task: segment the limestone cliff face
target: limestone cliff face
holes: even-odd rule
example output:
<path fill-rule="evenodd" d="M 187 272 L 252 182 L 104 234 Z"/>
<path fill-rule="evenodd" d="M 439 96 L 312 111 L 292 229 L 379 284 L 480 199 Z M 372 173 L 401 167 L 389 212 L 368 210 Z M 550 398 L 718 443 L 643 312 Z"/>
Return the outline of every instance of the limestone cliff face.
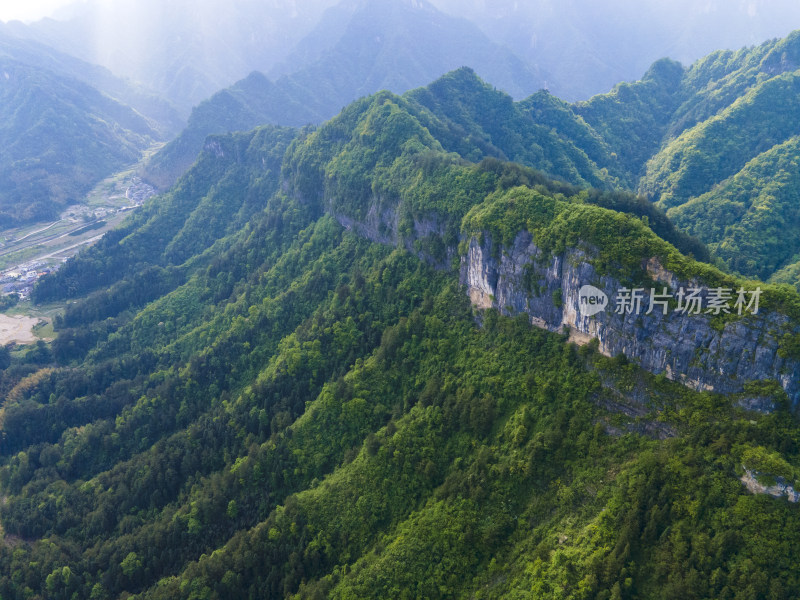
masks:
<path fill-rule="evenodd" d="M 496 308 L 508 315 L 526 314 L 533 325 L 556 332 L 568 329 L 571 341 L 584 344 L 597 339 L 599 351 L 608 356 L 624 355 L 650 372 L 665 375 L 694 389 L 730 394 L 742 393 L 746 382 L 763 380 L 778 381 L 796 407 L 800 402 L 800 362 L 778 355 L 779 338 L 794 326 L 786 315 L 762 310 L 757 315 L 747 314 L 720 327 L 706 314 L 685 314 L 672 310 L 644 314 L 649 305 L 649 289 L 638 313 L 617 314 L 614 302 L 619 290 L 625 286 L 611 276 L 597 274 L 586 251 L 571 249 L 560 255 L 544 257 L 528 232 L 523 231 L 497 256 L 493 256 L 491 239 L 485 234 L 481 243 L 475 237 L 469 240 L 466 255 L 461 256 L 460 279 L 474 306 L 482 309 Z M 403 232 L 397 204 L 374 197 L 364 218 L 356 219 L 338 211 L 326 201 L 326 209 L 342 226 L 374 242 L 403 247 L 440 269 L 450 269 L 457 252 L 456 247 L 444 247 L 445 226 L 434 217 L 407 223 Z M 700 287 L 696 281 L 682 281 L 661 266 L 655 258 L 643 261 L 642 267 L 658 286 L 672 289 Z M 581 308 L 579 292 L 583 286 L 594 286 L 610 300 L 605 309 L 590 316 Z M 769 399 L 744 397 L 737 402 L 744 408 L 766 412 L 774 408 Z M 437 252 L 434 244 L 427 244 L 432 239 L 440 244 Z"/>
<path fill-rule="evenodd" d="M 693 388 L 728 393 L 741 393 L 745 382 L 757 380 L 777 380 L 795 406 L 800 400 L 800 363 L 778 356 L 779 336 L 789 330 L 789 318 L 779 313 L 761 311 L 756 315 L 748 314 L 719 328 L 713 327 L 710 316 L 703 314 L 685 314 L 670 310 L 664 315 L 659 309 L 644 315 L 649 305 L 649 291 L 640 313 L 616 314 L 614 300 L 623 285 L 612 277 L 599 275 L 590 263 L 590 257 L 581 250 L 569 250 L 563 254 L 544 258 L 527 232 L 523 232 L 497 257 L 493 256 L 491 240 L 485 237 L 482 244 L 474 238 L 469 241 L 467 254 L 462 257 L 460 277 L 473 304 L 480 308 L 494 307 L 506 314 L 527 314 L 532 324 L 553 331 L 569 328 L 571 338 L 578 343 L 586 343 L 593 339 L 598 341 L 600 351 L 609 356 L 623 354 L 654 374 L 662 373 Z M 587 284 L 603 291 L 610 300 L 608 307 L 592 316 L 587 316 L 579 303 L 579 290 Z M 682 282 L 651 259 L 643 264 L 652 279 L 675 290 L 680 286 L 693 287 L 697 282 Z"/>
<path fill-rule="evenodd" d="M 456 247 L 445 247 L 442 241 L 446 234 L 446 226 L 433 216 L 423 219 L 413 219 L 409 229 L 403 236 L 400 231 L 400 217 L 396 205 L 374 197 L 370 204 L 364 219 L 356 219 L 346 214 L 332 209 L 329 202 L 326 202 L 328 212 L 344 227 L 369 240 L 377 243 L 395 246 L 401 245 L 423 260 L 432 264 L 439 269 L 449 269 L 457 251 Z M 435 242 L 440 251 L 434 255 L 431 247 Z M 426 240 L 432 244 L 425 244 Z"/>

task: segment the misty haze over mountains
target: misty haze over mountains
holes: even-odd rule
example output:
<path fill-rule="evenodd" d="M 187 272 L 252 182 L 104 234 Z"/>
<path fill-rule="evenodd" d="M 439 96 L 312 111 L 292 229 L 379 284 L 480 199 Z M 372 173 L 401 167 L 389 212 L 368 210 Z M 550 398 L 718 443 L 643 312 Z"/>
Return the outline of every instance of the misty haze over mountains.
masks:
<path fill-rule="evenodd" d="M 339 4 L 334 0 L 272 0 L 200 1 L 116 0 L 112 3 L 98 1 L 77 4 L 60 12 L 62 20 L 45 19 L 27 26 L 17 23 L 12 26 L 17 35 L 31 37 L 87 61 L 107 67 L 117 75 L 145 85 L 176 104 L 185 114 L 197 103 L 257 69 L 274 79 L 310 66 L 340 42 L 353 14 L 366 3 L 393 11 L 394 0 L 347 0 Z M 602 3 L 585 0 L 487 1 L 481 0 L 403 0 L 406 7 L 428 12 L 433 21 L 432 7 L 473 22 L 495 42 L 507 46 L 535 72 L 546 75 L 540 83 L 556 95 L 572 101 L 607 91 L 619 81 L 639 79 L 653 61 L 666 56 L 687 64 L 716 49 L 734 49 L 784 35 L 800 25 L 800 5 L 790 0 L 771 0 L 644 2 L 624 0 Z M 514 96 L 531 82 L 494 81 L 492 73 L 480 73 L 483 77 Z M 475 69 L 467 52 L 452 56 Z"/>
<path fill-rule="evenodd" d="M 335 0 L 319 0 L 299 2 L 292 0 L 240 0 L 232 3 L 215 0 L 174 0 L 167 2 L 159 0 L 119 0 L 112 3 L 94 2 L 74 5 L 66 20 L 45 19 L 27 26 L 14 27 L 17 34 L 34 38 L 83 59 L 106 67 L 116 74 L 147 86 L 171 101 L 186 114 L 193 105 L 254 70 L 268 70 L 288 53 L 296 42 L 314 25 L 323 9 L 333 4 Z"/>
<path fill-rule="evenodd" d="M 146 170 L 147 178 L 165 190 L 195 161 L 207 134 L 249 129 L 266 123 L 295 126 L 322 122 L 334 116 L 346 105 L 360 97 L 385 89 L 400 93 L 425 85 L 445 73 L 467 64 L 488 81 L 519 99 L 527 97 L 545 85 L 546 77 L 503 46 L 493 42 L 471 22 L 443 14 L 426 2 L 348 0 L 325 12 L 319 25 L 301 41 L 296 50 L 271 72 L 274 82 L 257 72 L 212 96 L 193 110 L 186 129 L 151 161 Z"/>
<path fill-rule="evenodd" d="M 597 2 L 590 0 L 538 0 L 529 2 L 512 0 L 432 0 L 440 9 L 472 20 L 493 39 L 505 44 L 521 57 L 553 75 L 547 86 L 553 94 L 568 100 L 580 100 L 609 90 L 620 81 L 630 81 L 640 78 L 653 62 L 665 56 L 687 65 L 716 50 L 755 45 L 772 38 L 785 36 L 791 31 L 800 27 L 800 4 L 791 0 L 678 0 L 667 2 L 656 1 L 616 0 Z"/>
<path fill-rule="evenodd" d="M 642 3 L 619 0 L 610 5 L 584 1 L 493 2 L 442 0 L 310 0 L 162 1 L 154 0 L 93 1 L 67 5 L 54 17 L 26 25 L 16 21 L 2 25 L 3 54 L 22 65 L 87 85 L 144 115 L 150 132 L 134 144 L 141 152 L 150 142 L 173 140 L 187 120 L 188 128 L 153 159 L 147 168 L 148 179 L 165 189 L 193 163 L 207 135 L 271 124 L 295 126 L 324 122 L 356 98 L 384 89 L 399 93 L 424 85 L 461 66 L 471 67 L 482 79 L 520 101 L 544 87 L 557 97 L 575 101 L 610 89 L 620 81 L 640 78 L 653 61 L 667 54 L 686 63 L 713 49 L 746 45 L 786 33 L 800 22 L 800 7 L 788 1 L 765 2 Z M 107 155 L 114 144 L 99 149 L 83 138 L 58 171 L 95 174 L 80 187 L 66 186 L 58 177 L 53 184 L 30 187 L 73 203 L 90 182 L 121 162 Z M 31 106 L 27 125 L 4 128 L 2 141 L 7 148 L 26 148 L 17 159 L 13 150 L 8 157 L 25 172 L 35 166 L 24 155 L 32 146 L 18 138 L 51 129 L 30 127 L 52 108 L 50 100 Z M 82 106 L 75 118 L 104 127 L 109 118 L 91 114 L 92 101 L 73 97 L 72 106 Z M 110 120 L 113 129 L 130 143 L 129 125 Z M 23 97 L 29 92 L 7 86 L 6 97 Z M 16 78 L 13 85 L 30 86 L 32 78 Z M 57 128 L 47 135 L 49 140 L 62 140 Z M 19 189 L 19 178 L 5 186 Z M 44 207 L 49 200 L 38 196 L 36 201 Z"/>

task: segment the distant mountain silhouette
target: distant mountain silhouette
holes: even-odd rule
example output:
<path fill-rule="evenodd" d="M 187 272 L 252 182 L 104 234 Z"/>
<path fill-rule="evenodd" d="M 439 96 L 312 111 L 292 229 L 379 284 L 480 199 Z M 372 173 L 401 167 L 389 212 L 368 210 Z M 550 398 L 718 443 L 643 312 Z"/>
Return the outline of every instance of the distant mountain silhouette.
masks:
<path fill-rule="evenodd" d="M 163 188 L 168 187 L 194 162 L 208 134 L 247 129 L 263 124 L 298 125 L 321 122 L 333 116 L 354 99 L 384 89 L 399 93 L 425 85 L 449 71 L 465 65 L 472 67 L 485 80 L 518 98 L 527 96 L 544 86 L 546 77 L 505 48 L 491 41 L 471 22 L 445 15 L 427 2 L 419 0 L 363 0 L 345 2 L 327 11 L 319 25 L 273 73 L 279 77 L 273 83 L 257 72 L 216 94 L 195 109 L 184 132 L 154 157 L 147 169 L 147 178 Z"/>

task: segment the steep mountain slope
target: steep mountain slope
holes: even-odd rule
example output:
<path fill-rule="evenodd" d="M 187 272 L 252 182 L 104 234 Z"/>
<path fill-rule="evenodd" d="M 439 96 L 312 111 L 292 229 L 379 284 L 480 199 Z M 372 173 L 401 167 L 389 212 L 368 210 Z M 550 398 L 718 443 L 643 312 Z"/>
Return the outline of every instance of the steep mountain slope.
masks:
<path fill-rule="evenodd" d="M 182 174 L 195 162 L 207 137 L 211 134 L 250 130 L 260 125 L 272 123 L 287 126 L 297 126 L 320 121 L 322 116 L 313 108 L 313 103 L 305 103 L 270 81 L 262 73 L 254 72 L 249 76 L 199 104 L 192 112 L 185 129 L 148 160 L 143 172 L 144 178 L 161 189 L 169 189 Z"/>
<path fill-rule="evenodd" d="M 437 117 L 430 125 L 445 149 L 476 161 L 489 157 L 517 161 L 574 184 L 637 191 L 662 207 L 686 231 L 697 236 L 713 249 L 720 263 L 746 276 L 766 279 L 797 262 L 798 249 L 775 236 L 780 229 L 796 233 L 793 205 L 793 140 L 799 135 L 797 67 L 800 63 L 800 31 L 785 38 L 739 51 L 717 51 L 687 68 L 667 59 L 655 62 L 640 81 L 618 84 L 611 92 L 571 105 L 542 90 L 515 104 L 509 96 L 486 87 L 469 69 L 459 69 L 425 88 L 409 91 L 407 98 Z M 206 132 L 256 125 L 268 111 L 271 119 L 298 124 L 324 115 L 310 102 L 292 101 L 298 96 L 256 74 L 223 92 L 197 110 L 187 131 L 155 157 L 148 169 L 149 178 L 165 187 L 190 164 Z M 315 58 L 313 47 L 305 52 Z M 791 281 L 782 275 L 776 281 Z"/>
<path fill-rule="evenodd" d="M 697 87 L 700 91 L 686 101 L 673 118 L 675 124 L 661 149 L 649 162 L 639 188 L 666 210 L 681 227 L 697 235 L 714 249 L 719 257 L 738 272 L 766 279 L 793 261 L 798 249 L 791 243 L 799 231 L 794 205 L 796 182 L 792 174 L 796 163 L 800 89 L 796 67 L 800 62 L 800 32 L 796 32 L 785 39 L 738 53 L 718 53 L 692 67 L 685 78 L 685 87 Z"/>
<path fill-rule="evenodd" d="M 544 77 L 506 49 L 492 42 L 473 25 L 464 20 L 443 15 L 425 1 L 393 0 L 353 0 L 331 9 L 297 52 L 277 73 L 274 83 L 255 73 L 202 103 L 192 112 L 187 129 L 153 159 L 146 172 L 147 178 L 163 188 L 168 187 L 193 163 L 207 134 L 249 129 L 267 123 L 295 126 L 321 122 L 335 115 L 346 105 L 361 96 L 385 89 L 398 93 L 426 84 L 447 72 L 465 65 L 470 66 L 494 85 L 517 97 L 524 97 L 544 86 Z"/>
<path fill-rule="evenodd" d="M 104 68 L 89 64 L 34 41 L 22 39 L 10 33 L 13 27 L 0 24 L 0 118 L 0 228 L 33 221 L 52 219 L 68 204 L 78 201 L 98 181 L 139 160 L 143 150 L 174 135 L 183 125 L 174 108 L 165 101 L 115 77 Z"/>
<path fill-rule="evenodd" d="M 800 289 L 800 256 L 794 256 L 789 264 L 773 274 L 770 280 L 775 283 L 792 285 L 796 288 Z"/>
<path fill-rule="evenodd" d="M 553 176 L 575 184 L 610 188 L 614 182 L 576 143 L 555 134 L 549 126 L 531 115 L 528 102 L 514 103 L 511 97 L 481 81 L 473 71 L 466 67 L 442 77 L 427 87 L 411 91 L 405 96 L 409 101 L 429 110 L 436 119 L 428 127 L 448 151 L 455 152 L 476 162 L 487 156 L 495 157 L 535 166 Z M 600 156 L 601 161 L 608 157 Z"/>
<path fill-rule="evenodd" d="M 677 206 L 708 191 L 716 184 L 739 172 L 750 159 L 796 135 L 798 131 L 797 117 L 800 106 L 800 77 L 792 73 L 784 73 L 750 89 L 733 103 L 712 117 L 685 131 L 652 158 L 648 165 L 648 171 L 641 183 L 641 188 L 664 207 Z"/>
<path fill-rule="evenodd" d="M 68 204 L 75 202 L 98 181 L 117 170 L 138 160 L 142 151 L 161 137 L 152 123 L 130 108 L 121 104 L 82 82 L 0 55 L 0 71 L 3 81 L 0 91 L 0 226 L 4 227 L 35 220 L 53 219 Z"/>
<path fill-rule="evenodd" d="M 165 139 L 175 135 L 185 126 L 176 109 L 165 100 L 156 96 L 153 92 L 136 86 L 115 76 L 105 68 L 86 62 L 58 51 L 51 47 L 14 35 L 15 25 L 0 23 L 0 55 L 10 58 L 33 67 L 44 69 L 89 85 L 93 87 L 121 103 L 129 106 L 147 118 Z"/>
<path fill-rule="evenodd" d="M 669 60 L 657 61 L 639 82 L 618 84 L 612 92 L 570 105 L 542 91 L 519 103 L 516 112 L 526 113 L 524 122 L 505 113 L 498 123 L 514 123 L 515 136 L 535 151 L 527 153 L 502 148 L 508 157 L 577 183 L 582 179 L 593 184 L 637 190 L 660 205 L 683 230 L 702 239 L 725 265 L 745 275 L 766 279 L 797 261 L 798 250 L 791 240 L 798 237 L 794 203 L 795 140 L 798 133 L 798 94 L 796 66 L 800 63 L 800 32 L 747 50 L 715 52 L 687 69 Z M 467 112 L 456 104 L 438 111 L 461 125 L 452 135 L 459 141 L 468 133 L 477 140 L 488 135 L 470 122 Z M 484 103 L 480 111 L 493 115 L 500 103 Z M 775 281 L 797 282 L 785 274 L 776 276 Z M 571 157 L 568 162 L 552 156 L 559 151 Z M 469 150 L 463 145 L 451 148 L 469 156 Z M 597 173 L 594 181 L 584 174 L 588 172 Z M 565 164 L 577 165 L 571 173 Z"/>
<path fill-rule="evenodd" d="M 177 268 L 193 257 L 203 266 L 203 252 L 218 240 L 241 229 L 254 214 L 262 210 L 276 190 L 284 152 L 296 133 L 293 129 L 281 128 L 263 128 L 257 133 L 210 139 L 192 174 L 156 202 L 151 203 L 134 214 L 120 227 L 82 255 L 67 263 L 59 277 L 45 279 L 36 289 L 37 301 L 43 301 L 80 296 L 96 289 L 123 283 L 105 290 L 87 304 L 104 316 L 113 316 L 128 307 L 125 294 L 135 293 L 138 304 L 151 300 L 166 292 L 157 285 L 147 289 L 133 289 L 124 278 L 138 274 L 145 265 L 154 269 L 147 276 L 157 277 L 164 274 L 166 281 L 176 285 L 185 279 L 186 268 Z M 65 318 L 65 323 L 70 325 L 77 307 L 71 307 Z M 100 319 L 97 312 L 89 312 L 91 319 Z"/>
<path fill-rule="evenodd" d="M 543 125 L 552 127 L 562 138 L 572 140 L 580 148 L 585 148 L 588 155 L 596 158 L 599 164 L 619 177 L 621 185 L 629 189 L 634 188 L 644 169 L 645 162 L 660 148 L 663 139 L 669 128 L 672 114 L 680 104 L 680 83 L 685 71 L 679 64 L 668 60 L 661 60 L 654 64 L 639 82 L 618 84 L 611 92 L 571 106 L 555 101 L 547 95 L 540 93 L 523 102 L 521 106 Z"/>
<path fill-rule="evenodd" d="M 298 57 L 298 66 L 292 65 L 292 56 L 287 63 L 293 66 L 290 72 L 286 67 L 276 72 L 288 78 L 288 85 L 302 89 L 315 89 L 333 97 L 329 100 L 347 103 L 358 97 L 383 89 L 399 93 L 424 85 L 447 72 L 462 66 L 469 66 L 494 85 L 516 98 L 522 98 L 543 87 L 545 75 L 523 61 L 506 48 L 491 41 L 474 25 L 468 21 L 443 14 L 426 0 L 352 0 L 336 7 L 336 11 L 345 11 L 352 14 L 334 44 L 319 51 L 315 61 Z M 314 40 L 322 37 L 321 30 L 336 31 L 337 17 L 331 25 L 324 19 L 307 38 Z M 318 86 L 320 76 L 325 86 Z"/>
<path fill-rule="evenodd" d="M 745 273 L 752 273 L 766 280 L 794 258 L 800 250 L 797 236 L 791 234 L 800 231 L 800 182 L 797 169 L 800 153 L 796 136 L 758 155 L 742 167 L 736 174 L 720 183 L 713 189 L 688 201 L 670 213 L 681 227 L 698 237 L 710 241 L 712 250 L 735 270 Z"/>
<path fill-rule="evenodd" d="M 481 107 L 479 113 L 496 116 L 493 125 L 487 117 L 480 125 L 457 101 L 439 104 L 435 109 L 444 120 L 458 123 L 449 136 L 456 141 L 450 148 L 474 159 L 482 155 L 506 156 L 576 183 L 587 182 L 620 189 L 635 189 L 664 209 L 683 230 L 702 239 L 726 266 L 746 275 L 766 279 L 797 262 L 798 249 L 792 240 L 799 237 L 794 205 L 796 183 L 794 179 L 800 91 L 795 70 L 800 61 L 800 32 L 786 38 L 735 52 L 716 52 L 686 69 L 668 59 L 656 62 L 639 82 L 618 84 L 610 93 L 570 105 L 542 91 L 503 112 L 501 99 L 481 101 L 461 87 L 468 104 Z M 480 150 L 471 155 L 464 139 L 479 140 Z M 493 137 L 502 141 L 493 147 L 486 142 L 492 129 Z M 513 124 L 513 133 L 501 132 L 503 123 Z M 785 275 L 777 275 L 775 281 L 797 281 Z M 423 98 L 428 91 L 413 92 Z"/>
<path fill-rule="evenodd" d="M 787 501 L 749 492 L 739 479 L 796 485 L 800 431 L 789 409 L 798 399 L 800 296 L 785 288 L 763 286 L 761 311 L 726 314 L 608 314 L 578 317 L 580 285 L 673 288 L 692 280 L 706 302 L 715 286 L 735 288 L 752 297 L 756 286 L 689 259 L 649 229 L 646 208 L 631 195 L 578 190 L 526 168 L 492 159 L 476 165 L 446 149 L 451 128 L 413 98 L 382 93 L 355 102 L 319 129 L 294 132 L 273 128 L 209 139 L 200 160 L 173 189 L 35 290 L 44 298 L 91 294 L 68 306 L 50 356 L 36 347 L 13 359 L 0 382 L 8 392 L 2 415 L 2 526 L 0 593 L 5 597 L 118 597 L 128 592 L 151 598 L 320 597 L 511 597 L 515 596 L 696 598 L 797 595 L 798 512 Z M 621 350 L 614 345 L 615 330 L 638 331 Z M 97 278 L 94 267 L 114 265 Z"/>

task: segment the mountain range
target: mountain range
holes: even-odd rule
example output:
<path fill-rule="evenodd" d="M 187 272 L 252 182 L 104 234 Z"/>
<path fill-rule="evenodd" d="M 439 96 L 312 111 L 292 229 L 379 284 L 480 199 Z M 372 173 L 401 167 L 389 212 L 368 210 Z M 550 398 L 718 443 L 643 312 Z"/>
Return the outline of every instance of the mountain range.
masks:
<path fill-rule="evenodd" d="M 120 0 L 110 4 L 100 1 L 75 3 L 58 19 L 45 19 L 26 25 L 17 22 L 9 24 L 17 36 L 33 39 L 88 62 L 106 67 L 117 75 L 150 89 L 176 106 L 184 119 L 193 106 L 254 70 L 267 70 L 280 61 L 314 24 L 323 10 L 333 4 L 335 0 L 308 0 L 301 2 L 290 0 L 238 0 L 231 2 L 212 0 L 160 2 L 156 0 Z"/>
<path fill-rule="evenodd" d="M 792 207 L 794 183 L 792 161 L 797 133 L 795 69 L 799 62 L 800 34 L 794 33 L 786 38 L 735 51 L 717 51 L 687 68 L 667 59 L 655 62 L 639 82 L 618 84 L 612 91 L 572 105 L 543 90 L 517 102 L 504 93 L 483 84 L 471 69 L 456 71 L 431 86 L 408 92 L 405 97 L 431 110 L 448 129 L 439 133 L 447 148 L 475 161 L 490 156 L 529 165 L 572 184 L 639 192 L 665 210 L 681 229 L 699 237 L 726 267 L 747 276 L 795 284 L 799 249 L 777 232 L 798 230 Z M 312 120 L 309 104 L 291 100 L 293 94 L 255 73 L 228 90 L 219 93 L 196 109 L 186 130 L 153 158 L 144 173 L 152 181 L 166 187 L 189 166 L 208 133 L 242 129 L 263 122 L 298 124 L 295 110 Z"/>
<path fill-rule="evenodd" d="M 588 0 L 536 0 L 532 2 L 467 0 L 434 0 L 435 6 L 445 12 L 467 18 L 479 25 L 490 38 L 509 47 L 519 56 L 549 73 L 548 88 L 557 96 L 573 101 L 589 99 L 592 95 L 606 92 L 619 82 L 636 80 L 658 59 L 669 57 L 687 66 L 716 50 L 758 45 L 769 39 L 787 36 L 793 29 L 800 28 L 800 7 L 790 0 L 750 0 L 746 2 L 728 2 L 721 0 L 708 0 L 701 3 L 684 0 L 672 2 L 617 0 L 611 3 L 599 3 Z"/>
<path fill-rule="evenodd" d="M 257 69 L 273 78 L 294 73 L 317 59 L 335 45 L 353 12 L 364 2 L 325 0 L 255 2 L 251 0 L 186 2 L 116 1 L 113 6 L 97 0 L 73 4 L 54 19 L 47 19 L 28 25 L 12 24 L 19 36 L 32 38 L 91 63 L 103 65 L 121 77 L 143 84 L 177 105 L 185 118 L 193 106 Z M 553 94 L 574 102 L 608 90 L 618 82 L 639 79 L 653 61 L 667 56 L 687 65 L 717 49 L 733 49 L 786 35 L 800 25 L 800 9 L 790 0 L 753 0 L 732 4 L 718 0 L 696 3 L 680 0 L 671 4 L 617 0 L 610 6 L 584 0 L 516 2 L 501 0 L 495 2 L 436 0 L 430 4 L 408 0 L 406 6 L 426 6 L 474 23 L 493 41 L 510 49 L 543 77 Z M 467 65 L 475 68 L 484 77 L 493 79 L 473 62 L 463 60 L 445 70 Z M 414 86 L 426 83 L 444 72 L 436 72 Z M 518 98 L 515 87 L 503 89 Z"/>
<path fill-rule="evenodd" d="M 163 189 L 169 187 L 194 161 L 208 134 L 250 129 L 263 124 L 298 126 L 326 121 L 355 99 L 384 89 L 399 93 L 424 85 L 453 69 L 467 64 L 495 85 L 518 97 L 527 96 L 544 86 L 545 77 L 505 48 L 491 41 L 471 22 L 442 14 L 426 1 L 389 0 L 373 1 L 354 0 L 342 3 L 326 11 L 321 22 L 272 73 L 272 80 L 257 71 L 201 103 L 192 112 L 186 129 L 151 161 L 145 172 L 148 179 Z"/>
<path fill-rule="evenodd" d="M 743 599 L 800 597 L 800 310 L 798 237 L 794 198 L 800 33 L 737 51 L 717 51 L 689 66 L 658 59 L 641 78 L 584 101 L 566 102 L 544 89 L 516 98 L 482 79 L 480 69 L 462 66 L 402 93 L 355 88 L 388 77 L 377 65 L 393 65 L 396 86 L 410 85 L 413 64 L 431 68 L 421 48 L 440 48 L 464 22 L 441 18 L 426 2 L 388 2 L 341 5 L 326 14 L 333 26 L 302 43 L 288 61 L 307 62 L 299 71 L 255 73 L 196 107 L 185 132 L 155 156 L 166 187 L 98 241 L 37 282 L 31 299 L 36 305 L 64 307 L 53 319 L 54 341 L 0 348 L 0 597 L 7 599 L 390 598 Z M 0 62 L 9 149 L 21 157 L 13 173 L 57 173 L 69 182 L 88 165 L 99 167 L 83 181 L 136 156 L 172 126 L 149 111 L 142 89 L 35 43 L 12 38 Z M 430 46 L 402 47 L 409 32 L 370 38 L 385 9 L 400 23 L 442 25 Z M 344 104 L 326 120 L 322 92 Z"/>
<path fill-rule="evenodd" d="M 85 61 L 59 51 L 51 46 L 16 36 L 14 24 L 0 24 L 0 51 L 2 55 L 30 66 L 46 70 L 63 77 L 77 80 L 94 88 L 119 102 L 132 108 L 153 122 L 162 137 L 167 138 L 175 136 L 186 124 L 171 103 L 145 87 L 134 85 L 127 81 L 116 76 L 106 68 Z"/>
<path fill-rule="evenodd" d="M 519 161 L 576 184 L 588 183 L 610 189 L 627 189 L 662 198 L 662 182 L 680 177 L 672 171 L 689 168 L 665 161 L 677 146 L 671 139 L 702 120 L 712 119 L 757 81 L 753 77 L 792 71 L 791 58 L 760 68 L 756 65 L 775 44 L 791 49 L 792 37 L 743 50 L 712 54 L 686 69 L 684 77 L 657 62 L 638 83 L 626 84 L 586 101 L 566 104 L 545 93 L 537 93 L 553 76 L 523 60 L 479 31 L 472 22 L 443 14 L 427 2 L 349 0 L 338 4 L 309 4 L 300 12 L 289 3 L 258 7 L 241 1 L 215 34 L 200 37 L 213 47 L 215 35 L 239 40 L 242 45 L 216 44 L 251 63 L 214 51 L 212 67 L 203 62 L 209 55 L 190 45 L 185 54 L 154 43 L 138 44 L 149 53 L 136 67 L 162 79 L 148 83 L 186 111 L 191 104 L 222 85 L 222 81 L 257 66 L 269 75 L 256 71 L 200 103 L 191 113 L 186 129 L 151 159 L 142 172 L 150 182 L 165 190 L 194 162 L 208 134 L 243 130 L 269 123 L 292 127 L 323 122 L 357 97 L 387 88 L 399 94 L 432 81 L 447 71 L 465 64 L 519 101 L 519 108 L 528 115 L 517 124 L 519 143 L 534 144 L 526 156 L 499 146 L 487 154 Z M 169 140 L 181 125 L 179 115 L 165 102 L 103 71 L 33 42 L 7 36 L 18 54 L 35 55 L 54 73 L 80 79 L 145 116 L 157 133 L 141 139 Z M 90 4 L 76 8 L 72 18 L 29 25 L 9 24 L 4 29 L 24 38 L 42 39 L 88 57 L 92 54 L 75 46 L 94 38 L 88 29 L 104 22 L 102 6 Z M 746 275 L 792 282 L 796 249 L 765 260 L 755 251 L 739 252 L 742 242 L 705 235 L 705 239 L 729 266 Z M 36 191 L 39 207 L 48 205 L 48 188 L 59 206 L 79 198 L 84 188 L 113 166 L 137 157 L 136 152 L 124 151 L 125 161 L 89 161 L 105 167 L 75 173 L 75 180 L 88 182 L 66 193 L 55 192 L 53 186 Z M 500 6 L 493 22 L 477 6 L 467 5 L 465 13 L 488 28 L 496 21 L 532 22 L 544 28 L 554 8 L 543 9 L 534 20 L 522 7 Z M 278 37 L 259 41 L 233 24 L 258 21 L 261 9 L 271 15 L 269 23 L 289 37 L 278 45 Z M 141 36 L 141 28 L 129 13 L 148 14 L 149 8 L 137 5 L 114 14 L 131 22 L 123 36 Z M 181 24 L 203 33 L 215 6 L 211 1 L 196 7 L 196 22 Z M 175 6 L 165 13 L 148 35 L 171 40 L 158 31 L 179 17 L 181 7 Z M 677 208 L 673 215 L 687 232 L 709 231 L 703 222 L 681 217 Z M 775 25 L 758 6 L 748 18 L 763 32 Z M 190 90 L 193 71 L 217 76 L 197 85 L 198 93 L 190 98 L 177 90 Z M 152 67 L 165 52 L 174 57 L 172 76 Z M 585 29 L 589 13 L 576 4 L 568 9 L 584 16 L 569 21 Z M 56 213 L 57 207 L 24 212 L 23 220 Z M 732 173 L 712 173 L 715 183 L 730 177 Z M 552 129 L 567 128 L 557 136 L 544 130 L 547 122 Z M 172 32 L 180 43 L 186 38 L 178 27 Z M 784 142 L 791 134 L 791 126 L 777 136 Z M 568 157 L 556 168 L 552 167 L 559 153 Z M 666 21 L 673 22 L 674 11 L 665 9 Z M 133 57 L 133 51 L 119 51 L 119 57 Z M 119 70 L 138 77 L 131 66 Z M 694 24 L 703 15 L 694 15 L 686 21 Z M 302 20 L 309 28 L 289 26 Z M 778 247 L 774 237 L 763 242 Z M 716 85 L 723 85 L 725 93 L 717 94 Z M 660 206 L 672 209 L 665 197 Z"/>
<path fill-rule="evenodd" d="M 266 128 L 208 137 L 198 161 L 168 193 L 151 200 L 124 224 L 35 287 L 36 301 L 75 299 L 58 320 L 57 341 L 12 357 L 4 372 L 0 482 L 7 499 L 0 512 L 8 544 L 0 544 L 0 592 L 11 599 L 28 595 L 162 598 L 468 596 L 558 595 L 562 597 L 734 597 L 743 588 L 754 597 L 800 591 L 796 576 L 797 510 L 775 496 L 796 494 L 798 430 L 791 411 L 800 399 L 800 295 L 784 287 L 745 281 L 692 258 L 703 246 L 675 230 L 658 207 L 631 194 L 571 186 L 522 165 L 483 155 L 531 151 L 513 127 L 490 130 L 491 110 L 524 120 L 523 109 L 463 69 L 425 88 L 402 96 L 384 92 L 358 100 L 317 129 Z M 714 288 L 738 290 L 752 301 L 759 285 L 759 310 L 695 314 L 673 310 L 581 316 L 580 289 L 586 284 L 612 296 L 615 288 L 700 288 L 707 303 Z M 619 88 L 616 101 L 637 103 L 637 91 L 681 81 L 682 69 L 665 62 L 628 94 Z M 634 152 L 622 174 L 639 164 Z"/>

